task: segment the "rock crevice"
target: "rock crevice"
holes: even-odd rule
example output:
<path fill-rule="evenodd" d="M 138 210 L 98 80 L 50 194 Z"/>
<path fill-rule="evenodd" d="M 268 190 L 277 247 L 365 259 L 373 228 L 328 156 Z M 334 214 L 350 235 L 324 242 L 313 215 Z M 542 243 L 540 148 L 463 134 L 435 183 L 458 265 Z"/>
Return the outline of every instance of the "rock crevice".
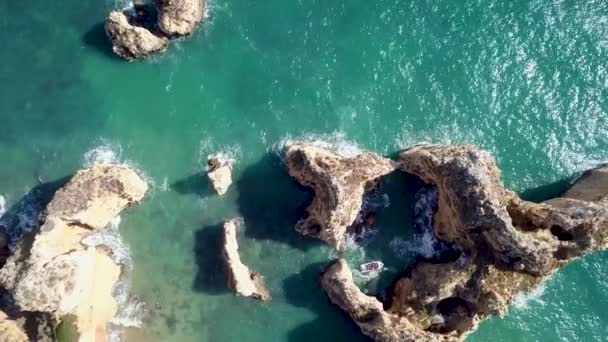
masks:
<path fill-rule="evenodd" d="M 460 341 L 477 328 L 480 322 L 493 315 L 503 316 L 515 299 L 539 286 L 553 273 L 574 259 L 608 247 L 608 167 L 588 172 L 561 197 L 538 203 L 524 201 L 516 194 L 504 188 L 499 169 L 490 154 L 473 146 L 463 145 L 419 145 L 402 152 L 399 157 L 398 169 L 417 176 L 437 189 L 439 196 L 438 207 L 433 220 L 434 234 L 438 239 L 449 242 L 460 251 L 460 258 L 441 263 L 418 261 L 405 276 L 395 281 L 393 295 L 386 311 L 379 301 L 360 292 L 352 280 L 351 272 L 345 260 L 339 259 L 322 275 L 322 285 L 332 301 L 348 313 L 367 335 L 378 341 Z"/>

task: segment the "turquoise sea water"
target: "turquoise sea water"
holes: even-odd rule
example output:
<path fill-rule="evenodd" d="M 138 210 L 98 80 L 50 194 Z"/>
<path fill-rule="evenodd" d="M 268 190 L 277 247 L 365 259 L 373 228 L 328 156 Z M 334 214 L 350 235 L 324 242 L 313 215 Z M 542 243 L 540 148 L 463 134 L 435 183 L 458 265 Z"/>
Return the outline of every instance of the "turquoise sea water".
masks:
<path fill-rule="evenodd" d="M 354 324 L 328 301 L 318 285 L 318 274 L 335 255 L 322 244 L 300 237 L 292 227 L 311 196 L 288 177 L 278 156 L 282 145 L 300 139 L 329 144 L 349 154 L 358 148 L 389 155 L 416 142 L 473 143 L 491 151 L 500 163 L 506 185 L 537 201 L 561 191 L 571 176 L 608 160 L 608 1 L 527 0 L 430 1 L 210 0 L 210 18 L 193 37 L 175 43 L 165 55 L 130 64 L 113 57 L 100 25 L 110 9 L 126 5 L 120 1 L 0 1 L 0 177 L 0 192 L 12 208 L 39 183 L 61 179 L 95 160 L 122 161 L 138 167 L 155 186 L 144 203 L 123 215 L 120 230 L 136 267 L 130 277 L 131 293 L 146 304 L 142 329 L 128 328 L 125 341 L 366 341 Z M 603 252 L 567 266 L 538 291 L 512 308 L 506 318 L 488 320 L 468 341 L 604 341 L 608 332 L 608 256 Z M 348 256 L 353 264 L 382 257 L 391 269 L 378 284 L 361 282 L 369 291 L 379 290 L 422 249 L 413 224 L 416 181 L 397 174 L 387 181 L 388 198 L 377 222 L 382 232 L 364 249 L 353 249 Z M 243 260 L 255 270 L 264 274 L 274 299 L 269 305 L 234 296 L 226 290 L 217 249 L 218 223 L 238 215 L 246 220 L 240 241 Z M 227 152 L 237 160 L 233 186 L 222 199 L 212 194 L 200 173 L 209 154 Z"/>

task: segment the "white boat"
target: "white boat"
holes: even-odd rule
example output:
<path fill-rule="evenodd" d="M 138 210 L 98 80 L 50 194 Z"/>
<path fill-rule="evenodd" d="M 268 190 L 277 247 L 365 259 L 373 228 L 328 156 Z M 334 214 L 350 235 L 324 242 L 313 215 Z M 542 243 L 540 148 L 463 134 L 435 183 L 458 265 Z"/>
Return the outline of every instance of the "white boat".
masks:
<path fill-rule="evenodd" d="M 384 268 L 384 264 L 380 261 L 374 261 L 360 265 L 360 269 L 363 275 L 372 275 L 377 276 Z"/>

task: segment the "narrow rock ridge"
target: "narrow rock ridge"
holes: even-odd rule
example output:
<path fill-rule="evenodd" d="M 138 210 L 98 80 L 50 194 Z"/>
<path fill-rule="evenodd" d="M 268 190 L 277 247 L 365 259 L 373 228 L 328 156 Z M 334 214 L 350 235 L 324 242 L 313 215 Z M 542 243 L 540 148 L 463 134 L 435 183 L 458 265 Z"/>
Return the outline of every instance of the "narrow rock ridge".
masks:
<path fill-rule="evenodd" d="M 155 0 L 155 9 L 139 1 L 134 4 L 133 8 L 119 11 L 112 11 L 106 19 L 105 24 L 105 30 L 112 43 L 114 53 L 119 56 L 129 61 L 140 59 L 165 51 L 168 47 L 171 39 L 186 36 L 192 34 L 205 17 L 206 5 L 206 0 Z"/>
<path fill-rule="evenodd" d="M 232 219 L 224 223 L 223 228 L 223 258 L 225 262 L 227 271 L 229 287 L 241 296 L 250 297 L 266 302 L 272 301 L 272 297 L 265 285 L 264 278 L 261 274 L 251 271 L 240 259 L 237 237 L 237 230 L 241 223 L 241 219 Z"/>
<path fill-rule="evenodd" d="M 105 247 L 87 247 L 81 241 L 97 231 L 104 228 L 126 208 L 133 206 L 142 200 L 149 186 L 132 170 L 122 165 L 98 165 L 91 168 L 79 171 L 73 177 L 70 182 L 57 192 L 46 210 L 46 215 L 37 233 L 26 235 L 0 272 L 0 285 L 8 291 L 18 309 L 24 312 L 42 312 L 52 314 L 57 321 L 68 315 L 74 316 L 81 341 L 105 341 L 107 324 L 117 313 L 117 304 L 112 295 L 112 290 L 121 273 L 121 267 L 114 262 Z"/>
<path fill-rule="evenodd" d="M 439 195 L 438 209 L 434 217 L 434 233 L 440 239 L 453 243 L 460 252 L 459 258 L 441 263 L 419 262 L 407 274 L 395 283 L 392 299 L 387 310 L 382 309 L 382 303 L 358 290 L 346 262 L 340 258 L 322 275 L 322 285 L 332 301 L 348 313 L 367 335 L 378 341 L 461 341 L 478 327 L 479 323 L 493 315 L 503 316 L 516 298 L 540 286 L 547 277 L 569 262 L 596 250 L 607 249 L 608 242 L 608 167 L 590 171 L 580 179 L 561 197 L 537 204 L 521 200 L 516 194 L 504 188 L 498 167 L 490 154 L 468 145 L 419 145 L 402 152 L 399 158 L 399 169 L 417 176 L 437 188 Z"/>
<path fill-rule="evenodd" d="M 288 147 L 285 157 L 289 174 L 303 185 L 312 188 L 315 194 L 312 204 L 307 209 L 308 216 L 300 220 L 296 225 L 296 230 L 305 236 L 321 239 L 336 249 L 341 249 L 344 237 L 349 227 L 353 225 L 361 210 L 363 202 L 363 196 L 375 188 L 382 177 L 394 171 L 393 162 L 372 153 L 363 153 L 351 158 L 342 157 L 333 151 L 313 146 L 298 144 L 294 144 Z"/>

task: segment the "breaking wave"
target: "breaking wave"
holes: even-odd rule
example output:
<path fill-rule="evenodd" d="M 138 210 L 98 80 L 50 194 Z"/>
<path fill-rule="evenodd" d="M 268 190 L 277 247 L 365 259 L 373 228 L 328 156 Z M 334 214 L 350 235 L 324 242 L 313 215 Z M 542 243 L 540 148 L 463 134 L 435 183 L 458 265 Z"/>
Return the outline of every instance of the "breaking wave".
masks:
<path fill-rule="evenodd" d="M 343 132 L 335 131 L 328 134 L 315 134 L 313 133 L 298 137 L 286 136 L 273 146 L 272 150 L 282 156 L 284 152 L 290 145 L 298 143 L 329 149 L 344 157 L 353 157 L 362 153 L 364 151 L 355 141 L 349 140 Z"/>
<path fill-rule="evenodd" d="M 205 139 L 200 141 L 199 146 L 199 152 L 197 164 L 198 170 L 204 170 L 208 171 L 208 160 L 213 158 L 218 159 L 221 163 L 228 162 L 232 164 L 236 163 L 242 156 L 241 150 L 240 146 L 236 145 L 224 146 L 220 146 L 210 139 Z"/>
<path fill-rule="evenodd" d="M 145 311 L 145 303 L 130 294 L 130 276 L 134 267 L 129 249 L 122 240 L 119 229 L 121 217 L 117 216 L 108 226 L 88 236 L 81 241 L 84 245 L 93 247 L 104 246 L 110 250 L 110 254 L 114 262 L 122 267 L 122 271 L 119 281 L 114 285 L 113 296 L 118 305 L 118 311 L 116 315 L 108 325 L 108 341 L 117 342 L 121 341 L 124 328 L 129 327 L 142 327 Z M 83 163 L 86 168 L 101 164 L 113 164 L 126 165 L 133 169 L 149 184 L 154 188 L 154 181 L 145 175 L 133 162 L 122 159 L 122 148 L 119 144 L 105 143 L 85 153 Z"/>
<path fill-rule="evenodd" d="M 438 193 L 435 188 L 427 187 L 421 189 L 415 194 L 414 217 L 414 224 L 417 232 L 414 235 L 413 239 L 407 240 L 397 237 L 390 242 L 390 247 L 394 254 L 401 258 L 407 257 L 413 255 L 419 255 L 427 259 L 438 258 L 448 247 L 434 236 L 433 229 L 433 218 L 438 206 Z"/>

